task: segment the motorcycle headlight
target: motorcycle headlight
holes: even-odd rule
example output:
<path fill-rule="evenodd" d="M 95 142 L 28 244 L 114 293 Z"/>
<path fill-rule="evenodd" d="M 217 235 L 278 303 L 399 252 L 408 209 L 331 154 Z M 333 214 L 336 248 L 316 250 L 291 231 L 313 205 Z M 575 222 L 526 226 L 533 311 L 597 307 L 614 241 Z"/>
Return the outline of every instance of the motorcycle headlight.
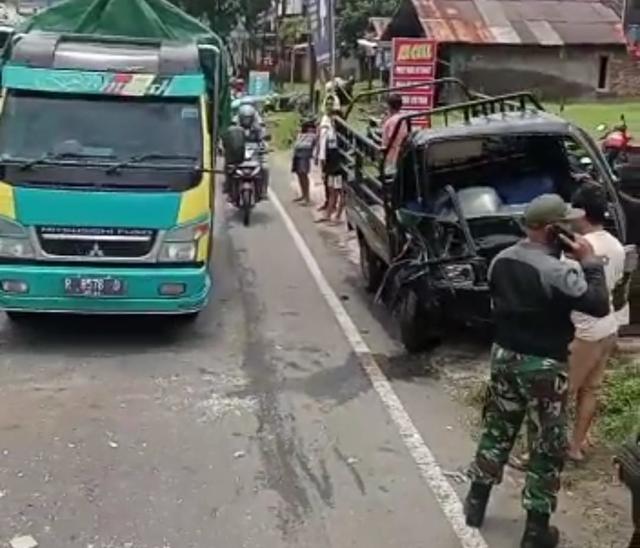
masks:
<path fill-rule="evenodd" d="M 158 260 L 161 262 L 179 263 L 184 262 L 195 262 L 198 252 L 198 245 L 201 239 L 208 235 L 210 230 L 210 226 L 208 222 L 184 226 L 168 231 L 165 235 L 163 243 L 160 249 Z"/>
<path fill-rule="evenodd" d="M 25 259 L 34 257 L 34 251 L 26 228 L 20 224 L 5 218 L 0 218 L 0 257 L 7 258 L 12 258 Z"/>

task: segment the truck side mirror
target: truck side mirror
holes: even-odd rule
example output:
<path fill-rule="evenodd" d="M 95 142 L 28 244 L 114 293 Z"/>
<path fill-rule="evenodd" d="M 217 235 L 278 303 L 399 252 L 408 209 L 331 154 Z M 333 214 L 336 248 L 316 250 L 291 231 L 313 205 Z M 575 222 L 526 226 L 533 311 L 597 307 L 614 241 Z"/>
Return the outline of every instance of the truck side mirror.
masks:
<path fill-rule="evenodd" d="M 402 208 L 396 211 L 396 219 L 399 225 L 406 228 L 414 228 L 420 224 L 424 220 L 424 215 L 419 212 L 411 210 L 407 208 Z"/>
<path fill-rule="evenodd" d="M 214 104 L 212 100 L 208 99 L 207 102 L 208 103 L 207 108 L 207 125 L 210 135 L 214 136 L 214 131 L 216 122 L 215 117 L 215 111 Z"/>

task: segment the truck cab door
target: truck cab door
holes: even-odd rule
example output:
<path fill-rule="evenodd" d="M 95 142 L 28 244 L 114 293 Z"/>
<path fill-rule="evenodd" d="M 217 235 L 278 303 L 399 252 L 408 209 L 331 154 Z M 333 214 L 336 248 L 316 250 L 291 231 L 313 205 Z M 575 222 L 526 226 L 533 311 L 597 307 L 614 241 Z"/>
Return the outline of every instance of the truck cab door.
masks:
<path fill-rule="evenodd" d="M 640 168 L 632 166 L 621 166 L 618 170 L 617 192 L 626 220 L 626 243 L 632 244 L 640 246 Z"/>

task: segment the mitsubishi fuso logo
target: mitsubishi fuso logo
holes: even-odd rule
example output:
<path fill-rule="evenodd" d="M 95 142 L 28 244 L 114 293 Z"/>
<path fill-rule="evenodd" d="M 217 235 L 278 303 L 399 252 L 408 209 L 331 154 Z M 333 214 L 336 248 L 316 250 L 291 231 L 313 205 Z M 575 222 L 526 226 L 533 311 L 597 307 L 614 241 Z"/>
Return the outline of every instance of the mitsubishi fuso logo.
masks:
<path fill-rule="evenodd" d="M 88 253 L 87 256 L 92 257 L 104 257 L 104 253 L 97 242 L 96 242 Z"/>

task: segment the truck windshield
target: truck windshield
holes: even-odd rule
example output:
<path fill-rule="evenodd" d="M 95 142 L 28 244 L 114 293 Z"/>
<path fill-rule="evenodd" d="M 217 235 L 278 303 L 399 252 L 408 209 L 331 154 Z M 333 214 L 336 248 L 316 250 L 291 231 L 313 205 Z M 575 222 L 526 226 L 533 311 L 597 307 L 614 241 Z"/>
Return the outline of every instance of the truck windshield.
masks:
<path fill-rule="evenodd" d="M 200 164 L 202 156 L 202 129 L 197 99 L 140 98 L 41 94 L 37 93 L 11 92 L 7 97 L 0 122 L 0 159 L 27 161 L 40 158 L 61 156 L 74 157 L 78 159 L 91 158 L 110 163 L 124 162 L 132 158 L 145 157 L 144 165 L 181 164 L 189 165 Z"/>

